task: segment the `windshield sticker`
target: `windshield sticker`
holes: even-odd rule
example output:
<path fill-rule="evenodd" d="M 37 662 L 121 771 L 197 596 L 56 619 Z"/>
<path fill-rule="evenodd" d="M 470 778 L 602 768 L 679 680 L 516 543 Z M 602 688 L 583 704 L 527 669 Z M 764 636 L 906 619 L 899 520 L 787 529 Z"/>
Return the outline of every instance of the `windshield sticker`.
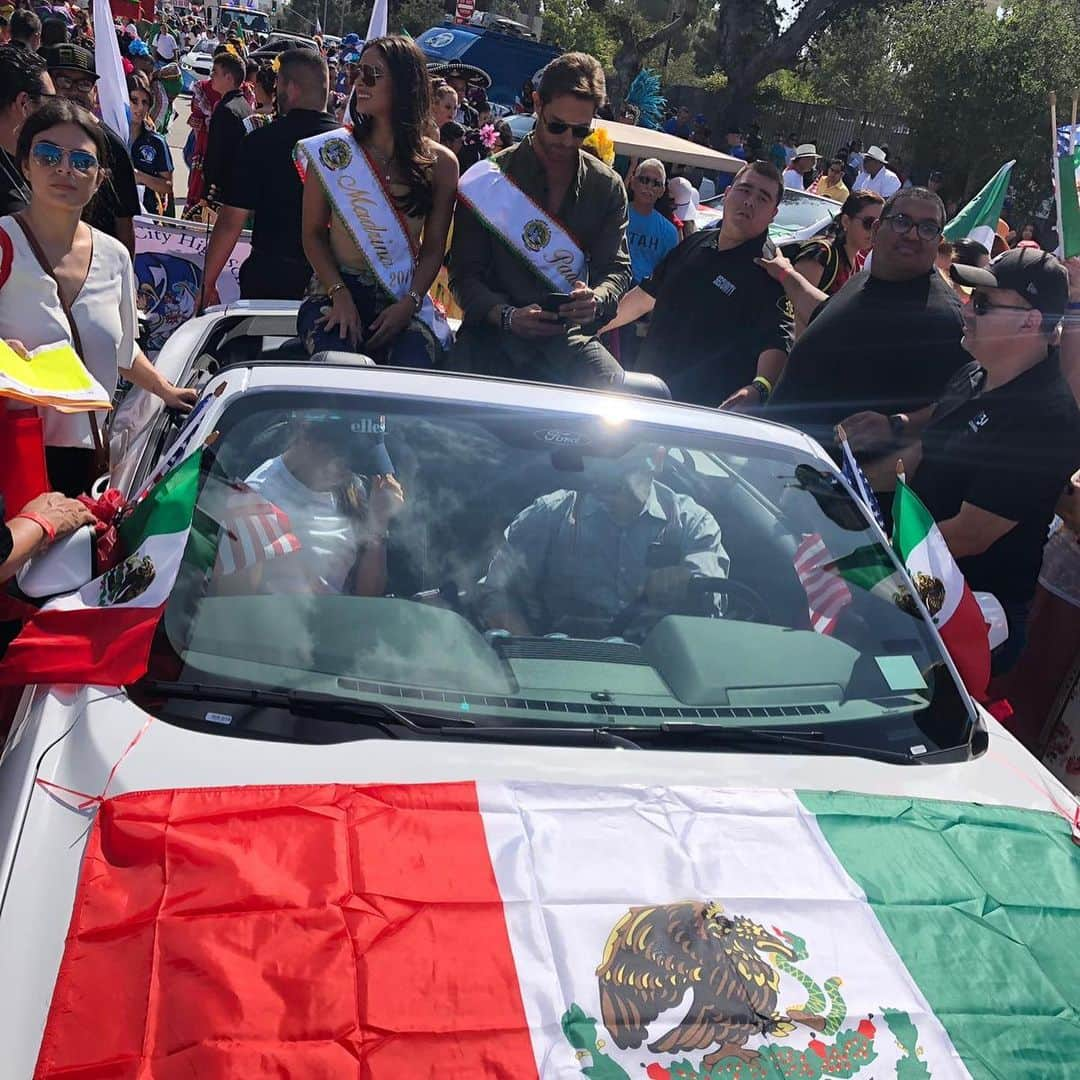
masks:
<path fill-rule="evenodd" d="M 912 656 L 908 655 L 876 657 L 876 662 L 891 691 L 901 692 L 927 689 L 927 684 L 917 664 Z"/>
<path fill-rule="evenodd" d="M 233 719 L 231 715 L 217 712 L 207 712 L 204 717 L 204 721 L 218 724 L 231 725 Z"/>
<path fill-rule="evenodd" d="M 535 432 L 536 438 L 549 445 L 572 447 L 589 445 L 591 441 L 587 436 L 578 432 L 564 431 L 553 429 L 542 429 Z"/>
<path fill-rule="evenodd" d="M 380 415 L 376 416 L 363 416 L 353 421 L 351 425 L 351 431 L 355 434 L 366 434 L 385 435 L 387 428 L 385 415 Z"/>

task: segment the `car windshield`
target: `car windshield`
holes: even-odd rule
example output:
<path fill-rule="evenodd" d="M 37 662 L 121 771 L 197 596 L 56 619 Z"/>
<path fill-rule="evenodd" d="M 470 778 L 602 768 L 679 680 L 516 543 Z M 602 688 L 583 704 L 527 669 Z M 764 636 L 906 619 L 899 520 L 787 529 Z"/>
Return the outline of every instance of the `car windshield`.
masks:
<path fill-rule="evenodd" d="M 196 44 L 192 51 L 195 53 L 212 55 L 214 51 L 218 46 L 218 42 L 204 41 Z"/>
<path fill-rule="evenodd" d="M 918 755 L 966 746 L 973 717 L 889 550 L 828 463 L 792 446 L 791 433 L 764 425 L 758 438 L 544 410 L 344 393 L 335 395 L 250 391 L 227 409 L 206 455 L 192 534 L 157 636 L 147 683 L 312 692 L 342 701 L 511 727 L 568 724 L 668 731 L 680 724 L 808 730 L 854 748 Z M 242 725 L 244 736 L 332 740 L 360 737 L 345 725 L 281 720 L 264 729 L 257 709 Z M 178 720 L 237 735 L 236 711 L 186 702 Z"/>

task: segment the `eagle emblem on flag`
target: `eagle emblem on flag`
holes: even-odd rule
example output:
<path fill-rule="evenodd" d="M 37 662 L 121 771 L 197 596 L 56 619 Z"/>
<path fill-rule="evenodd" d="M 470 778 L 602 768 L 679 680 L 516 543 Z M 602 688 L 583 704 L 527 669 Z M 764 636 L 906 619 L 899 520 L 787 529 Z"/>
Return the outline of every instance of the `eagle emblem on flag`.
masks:
<path fill-rule="evenodd" d="M 912 576 L 913 583 L 929 614 L 933 617 L 940 612 L 945 602 L 946 594 L 944 583 L 939 579 L 917 570 Z M 899 608 L 909 614 L 918 617 L 919 612 L 913 596 L 906 589 L 894 593 L 893 602 Z"/>
<path fill-rule="evenodd" d="M 873 1041 L 883 1025 L 893 1034 L 911 1079 L 930 1080 L 918 1045 L 918 1033 L 907 1014 L 883 1007 L 881 1015 L 850 1019 L 838 975 L 819 983 L 799 965 L 810 957 L 805 941 L 793 932 L 765 926 L 746 915 L 729 913 L 716 901 L 686 900 L 631 908 L 612 927 L 595 973 L 599 994 L 599 1019 L 574 1002 L 561 1017 L 563 1033 L 575 1051 L 584 1076 L 594 1080 L 695 1080 L 764 1080 L 775 1077 L 856 1077 L 879 1056 Z M 646 1050 L 664 1060 L 641 1061 L 642 1074 L 632 1074 L 611 1053 Z M 779 1006 L 783 978 L 794 981 L 807 994 L 803 1004 Z M 801 1048 L 793 1037 L 801 1028 L 811 1036 Z M 687 1056 L 697 1051 L 708 1051 L 696 1064 Z M 755 1047 L 747 1044 L 754 1036 L 767 1038 Z"/>
<path fill-rule="evenodd" d="M 105 573 L 102 578 L 99 593 L 99 602 L 101 606 L 109 606 L 131 602 L 146 591 L 152 583 L 156 575 L 154 563 L 148 555 L 132 555 Z"/>

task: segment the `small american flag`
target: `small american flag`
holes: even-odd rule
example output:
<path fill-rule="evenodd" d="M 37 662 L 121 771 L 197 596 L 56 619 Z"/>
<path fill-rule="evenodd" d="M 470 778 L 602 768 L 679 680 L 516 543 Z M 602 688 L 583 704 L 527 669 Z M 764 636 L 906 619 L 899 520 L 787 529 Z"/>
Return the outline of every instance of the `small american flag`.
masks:
<path fill-rule="evenodd" d="M 811 626 L 814 631 L 824 635 L 832 634 L 840 615 L 853 599 L 850 588 L 834 569 L 827 568 L 835 561 L 819 533 L 812 533 L 805 536 L 795 553 L 794 567 L 799 580 L 806 593 Z"/>
<path fill-rule="evenodd" d="M 223 542 L 219 545 L 217 571 L 223 574 L 230 574 L 249 569 L 261 562 L 298 551 L 301 547 L 300 541 L 291 530 L 289 518 L 283 511 L 246 484 L 237 483 L 226 505 L 222 523 L 224 530 Z"/>
<path fill-rule="evenodd" d="M 1057 129 L 1057 156 L 1060 157 L 1066 156 L 1071 154 L 1074 146 L 1080 144 L 1080 124 L 1076 125 L 1076 136 L 1074 140 L 1073 135 L 1073 129 L 1072 125 L 1059 125 Z"/>
<path fill-rule="evenodd" d="M 842 469 L 843 475 L 882 529 L 885 530 L 885 521 L 875 494 L 867 477 L 855 459 L 846 437 L 841 436 L 841 444 L 843 456 Z"/>

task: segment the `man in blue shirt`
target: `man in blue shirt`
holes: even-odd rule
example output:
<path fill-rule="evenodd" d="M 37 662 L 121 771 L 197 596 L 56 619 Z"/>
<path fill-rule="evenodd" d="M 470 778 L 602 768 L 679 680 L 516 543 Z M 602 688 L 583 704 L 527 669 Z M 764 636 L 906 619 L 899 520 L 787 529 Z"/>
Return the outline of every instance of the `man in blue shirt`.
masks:
<path fill-rule="evenodd" d="M 514 518 L 491 562 L 482 589 L 487 625 L 521 635 L 563 632 L 578 636 L 607 636 L 619 617 L 631 617 L 625 632 L 643 631 L 661 616 L 689 609 L 688 585 L 693 577 L 727 577 L 730 561 L 721 541 L 720 528 L 713 516 L 690 497 L 675 492 L 653 478 L 664 457 L 663 448 L 638 445 L 618 459 L 587 457 L 576 490 L 559 490 L 540 497 Z M 711 613 L 720 614 L 715 593 L 706 604 Z"/>
<path fill-rule="evenodd" d="M 678 232 L 674 225 L 654 208 L 656 203 L 666 190 L 667 178 L 664 165 L 658 159 L 647 159 L 638 165 L 630 181 L 629 188 L 631 197 L 628 209 L 627 241 L 630 253 L 633 282 L 639 284 L 650 277 L 655 267 L 678 243 Z"/>
<path fill-rule="evenodd" d="M 679 106 L 676 116 L 669 119 L 664 123 L 663 128 L 665 133 L 689 140 L 692 132 L 691 123 L 691 112 L 687 106 Z"/>

